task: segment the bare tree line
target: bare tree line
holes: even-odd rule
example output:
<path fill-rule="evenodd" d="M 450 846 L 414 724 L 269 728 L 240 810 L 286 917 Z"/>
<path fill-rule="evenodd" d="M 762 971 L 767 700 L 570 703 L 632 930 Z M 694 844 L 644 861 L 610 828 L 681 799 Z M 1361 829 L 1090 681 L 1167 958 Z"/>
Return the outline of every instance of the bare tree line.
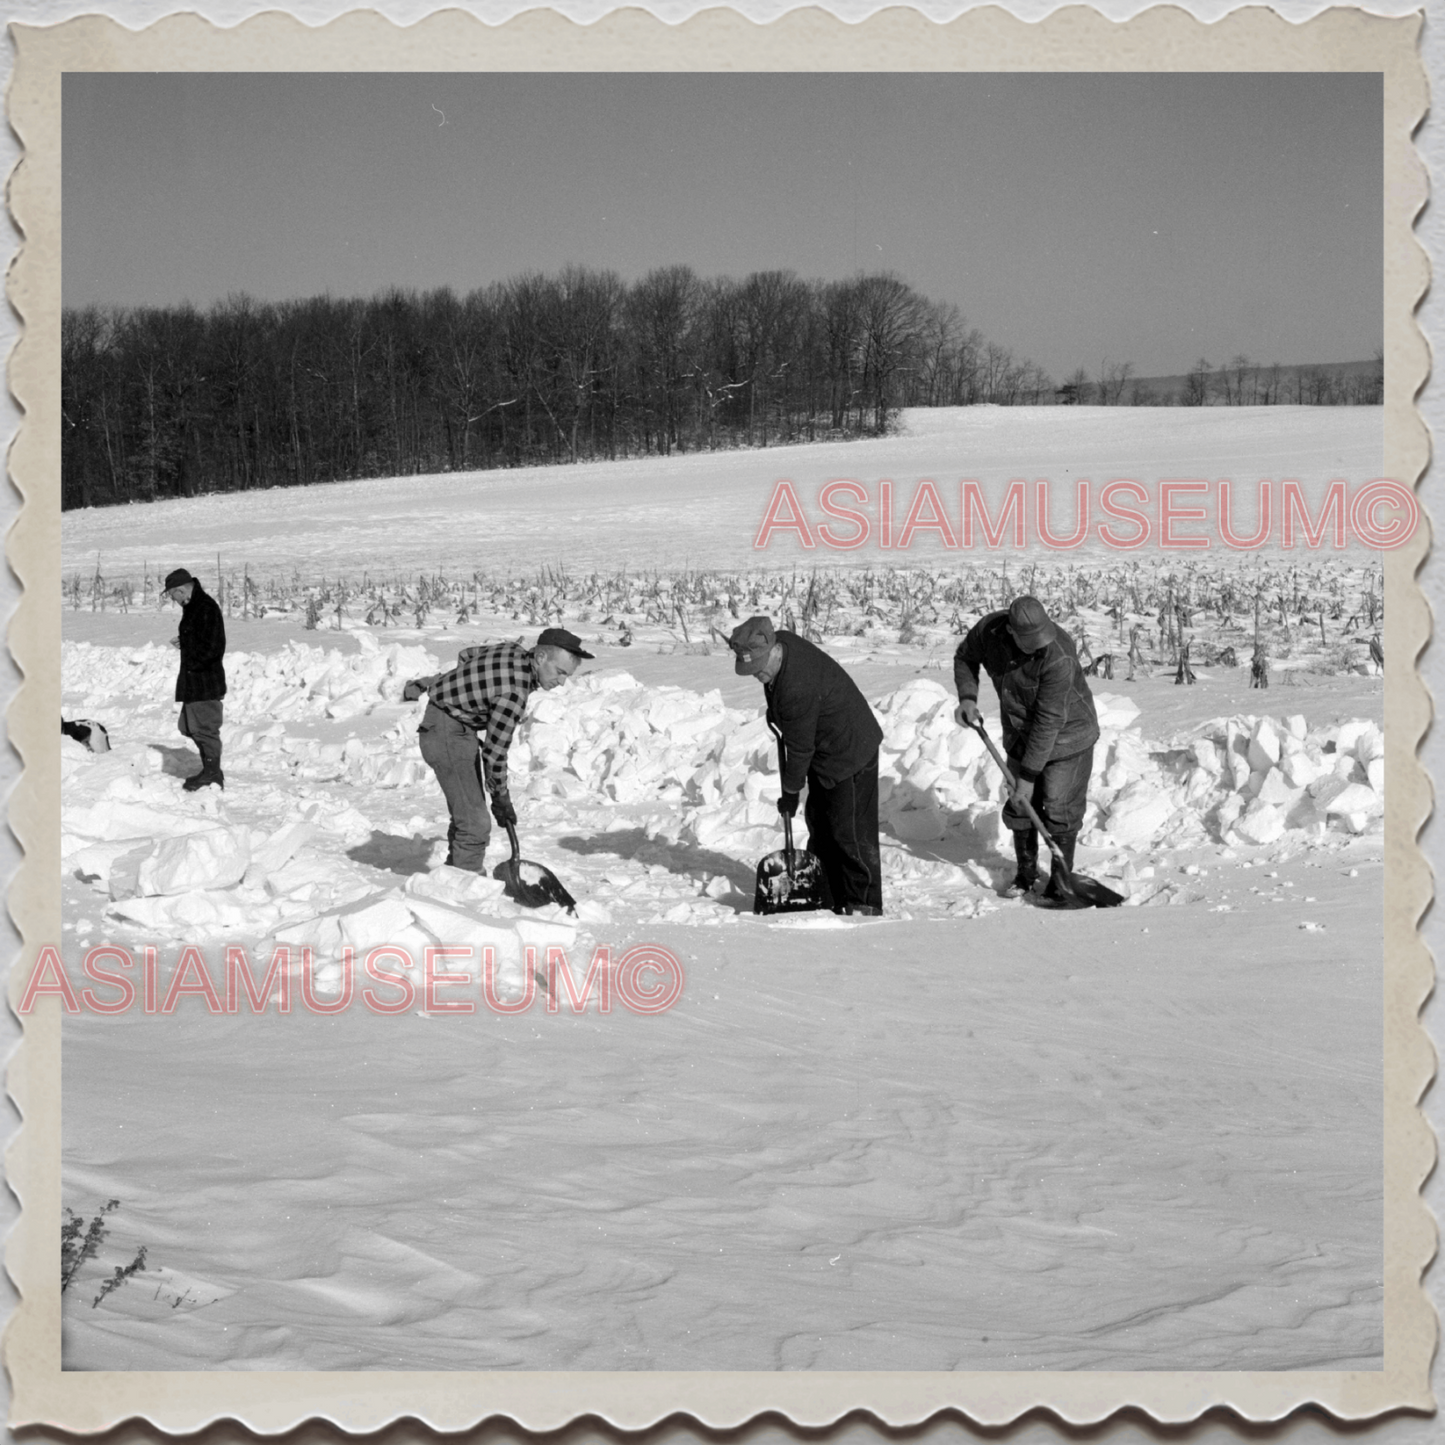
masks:
<path fill-rule="evenodd" d="M 740 280 L 702 278 L 685 266 L 670 266 L 627 286 L 614 273 L 570 266 L 555 276 L 528 274 L 470 293 L 392 291 L 369 300 L 319 298 L 271 304 L 236 295 L 210 308 L 68 308 L 62 313 L 62 506 L 71 507 L 368 477 L 470 470 L 879 434 L 899 406 L 1052 402 L 1054 385 L 1045 372 L 969 328 L 955 305 L 930 301 L 889 273 L 836 282 L 805 281 L 788 271 L 759 272 Z"/>
<path fill-rule="evenodd" d="M 1096 378 L 1080 366 L 1057 391 L 1057 399 L 1064 404 L 1151 406 L 1162 405 L 1201 406 L 1216 405 L 1239 406 L 1295 405 L 1328 406 L 1381 405 L 1384 397 L 1384 348 L 1376 347 L 1372 366 L 1262 366 L 1241 353 L 1219 367 L 1200 357 L 1176 386 L 1136 378 L 1132 363 L 1101 362 Z"/>

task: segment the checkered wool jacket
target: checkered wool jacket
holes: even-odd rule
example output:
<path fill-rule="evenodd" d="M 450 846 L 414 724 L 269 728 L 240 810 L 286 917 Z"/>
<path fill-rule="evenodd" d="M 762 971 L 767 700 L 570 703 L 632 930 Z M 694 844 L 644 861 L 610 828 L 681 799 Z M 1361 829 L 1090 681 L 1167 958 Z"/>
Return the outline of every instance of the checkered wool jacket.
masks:
<path fill-rule="evenodd" d="M 464 725 L 478 730 L 483 770 L 488 791 L 494 797 L 507 797 L 507 753 L 515 730 L 524 715 L 527 699 L 538 685 L 533 653 L 516 643 L 504 642 L 461 649 L 457 667 L 432 679 L 427 686 L 430 701 Z"/>

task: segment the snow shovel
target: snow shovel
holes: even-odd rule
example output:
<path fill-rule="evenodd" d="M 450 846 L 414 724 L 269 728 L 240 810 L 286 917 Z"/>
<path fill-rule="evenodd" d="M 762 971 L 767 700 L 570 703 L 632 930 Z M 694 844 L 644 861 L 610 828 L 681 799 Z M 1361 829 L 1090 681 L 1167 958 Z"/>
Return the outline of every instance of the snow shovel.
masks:
<path fill-rule="evenodd" d="M 761 915 L 832 909 L 832 896 L 820 861 L 812 852 L 794 849 L 791 818 L 784 814 L 783 819 L 785 834 L 785 849 L 767 854 L 757 865 L 753 913 Z"/>
<path fill-rule="evenodd" d="M 1061 850 L 1047 831 L 1030 801 L 1021 799 L 1024 808 L 1055 861 L 1061 898 L 1056 906 L 1069 909 L 1118 907 L 1126 901 L 1124 897 L 1097 880 L 1078 873 L 1071 873 L 1067 867 Z M 1012 790 L 1017 785 L 1001 754 L 981 724 L 970 724 L 979 735 Z"/>
<path fill-rule="evenodd" d="M 543 865 L 521 858 L 515 825 L 508 823 L 507 828 L 511 849 L 511 857 L 497 865 L 493 871 L 493 877 L 504 883 L 506 895 L 525 907 L 535 908 L 551 904 L 560 904 L 575 913 L 575 900 L 552 872 Z"/>

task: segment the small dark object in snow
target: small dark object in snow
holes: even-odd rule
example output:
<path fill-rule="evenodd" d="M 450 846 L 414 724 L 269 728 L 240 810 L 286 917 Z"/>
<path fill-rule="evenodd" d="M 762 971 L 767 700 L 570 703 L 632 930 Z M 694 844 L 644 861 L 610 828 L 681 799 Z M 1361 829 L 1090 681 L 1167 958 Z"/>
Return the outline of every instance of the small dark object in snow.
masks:
<path fill-rule="evenodd" d="M 102 724 L 89 720 L 80 720 L 68 721 L 62 718 L 62 734 L 86 745 L 93 753 L 104 753 L 110 750 L 108 732 Z"/>

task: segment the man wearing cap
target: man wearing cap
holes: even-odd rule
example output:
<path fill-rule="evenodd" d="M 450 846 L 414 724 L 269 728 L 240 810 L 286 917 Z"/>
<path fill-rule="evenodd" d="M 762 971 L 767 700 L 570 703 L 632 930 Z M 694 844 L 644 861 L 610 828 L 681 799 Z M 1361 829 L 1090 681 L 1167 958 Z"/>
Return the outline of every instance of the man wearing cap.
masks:
<path fill-rule="evenodd" d="M 1021 595 L 1007 609 L 987 614 L 971 629 L 955 653 L 954 672 L 960 703 L 955 715 L 960 724 L 976 725 L 982 720 L 977 703 L 980 665 L 988 671 L 997 691 L 1009 767 L 1017 782 L 1003 809 L 1003 820 L 1013 833 L 1017 870 L 1009 892 L 1031 892 L 1038 875 L 1038 833 L 1022 803 L 1030 801 L 1072 870 L 1076 838 L 1083 821 L 1095 743 L 1100 733 L 1092 696 L 1070 635 L 1051 621 L 1040 600 Z M 1058 899 L 1062 886 L 1056 865 L 1052 870 L 1045 896 Z"/>
<path fill-rule="evenodd" d="M 221 609 L 186 568 L 171 571 L 164 580 L 164 594 L 183 608 L 174 646 L 180 650 L 180 666 L 174 699 L 182 704 L 177 726 L 180 733 L 195 742 L 201 757 L 202 769 L 182 784 L 185 791 L 196 791 L 212 784 L 224 788 L 224 777 L 221 767 L 222 746 L 220 733 L 223 717 L 222 700 L 227 690 L 223 659 L 227 643 Z"/>
<path fill-rule="evenodd" d="M 809 848 L 821 862 L 837 912 L 878 915 L 882 910 L 878 812 L 879 748 L 883 732 L 861 692 L 839 663 L 805 639 L 785 630 L 775 631 L 769 618 L 756 616 L 739 625 L 730 637 L 738 675 L 755 675 L 764 686 L 767 722 L 779 741 L 781 793 L 778 812 L 793 818 L 805 781 L 808 791 L 804 815 L 809 834 Z"/>
<path fill-rule="evenodd" d="M 517 815 L 509 796 L 507 769 L 508 748 L 529 696 L 535 689 L 552 690 L 573 674 L 582 660 L 591 660 L 578 637 L 562 628 L 547 628 L 531 651 L 509 642 L 463 648 L 452 671 L 408 681 L 402 694 L 407 701 L 428 693 L 429 703 L 419 728 L 419 748 L 442 788 L 450 813 L 448 865 L 480 873 L 491 831 L 486 794 L 491 794 L 491 815 L 502 828 L 516 823 Z"/>

